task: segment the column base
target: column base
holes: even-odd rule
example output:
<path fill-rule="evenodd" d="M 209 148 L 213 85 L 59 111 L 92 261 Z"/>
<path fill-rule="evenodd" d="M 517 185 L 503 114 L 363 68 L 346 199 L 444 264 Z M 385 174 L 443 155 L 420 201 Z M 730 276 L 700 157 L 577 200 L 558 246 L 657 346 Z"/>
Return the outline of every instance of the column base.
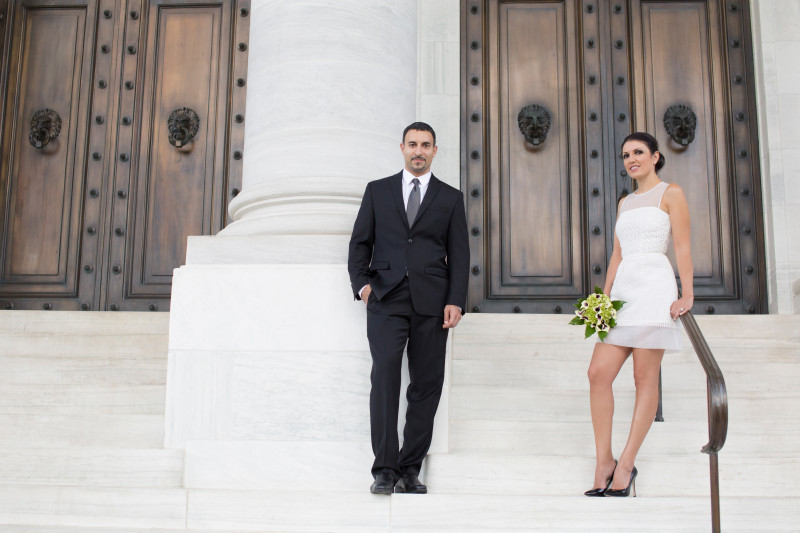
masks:
<path fill-rule="evenodd" d="M 347 237 L 294 236 L 213 237 L 190 238 L 186 265 L 174 271 L 170 326 L 165 447 L 186 448 L 189 441 L 244 441 L 254 443 L 298 442 L 323 444 L 356 442 L 370 450 L 369 399 L 371 360 L 366 334 L 365 305 L 352 299 L 346 265 Z M 447 453 L 449 429 L 449 352 L 448 348 L 448 373 L 436 421 L 431 452 Z M 402 396 L 400 418 L 404 418 L 406 397 Z M 403 389 L 408 383 L 407 369 L 404 364 Z"/>

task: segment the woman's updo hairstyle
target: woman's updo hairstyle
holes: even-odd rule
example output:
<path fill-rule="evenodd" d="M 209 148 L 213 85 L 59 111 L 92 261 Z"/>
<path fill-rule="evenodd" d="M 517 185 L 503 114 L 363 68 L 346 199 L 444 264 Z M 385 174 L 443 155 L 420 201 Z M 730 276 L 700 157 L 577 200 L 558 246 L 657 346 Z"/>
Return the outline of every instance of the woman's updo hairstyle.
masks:
<path fill-rule="evenodd" d="M 629 141 L 633 140 L 642 142 L 646 144 L 651 153 L 659 152 L 659 158 L 655 164 L 655 169 L 658 173 L 665 165 L 665 158 L 663 154 L 659 149 L 657 140 L 651 134 L 644 132 L 634 132 L 629 135 L 623 140 L 622 145 L 623 147 Z"/>

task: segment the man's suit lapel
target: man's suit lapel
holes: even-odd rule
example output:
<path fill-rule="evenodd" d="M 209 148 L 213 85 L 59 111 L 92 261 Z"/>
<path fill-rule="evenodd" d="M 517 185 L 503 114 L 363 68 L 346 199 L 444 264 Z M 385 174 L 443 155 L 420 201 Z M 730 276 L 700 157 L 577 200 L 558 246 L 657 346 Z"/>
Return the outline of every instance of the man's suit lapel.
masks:
<path fill-rule="evenodd" d="M 431 175 L 427 190 L 424 196 L 415 220 L 415 222 L 419 221 L 424 213 L 434 200 L 441 187 L 441 181 L 437 179 L 434 175 Z"/>
<path fill-rule="evenodd" d="M 394 203 L 398 210 L 401 216 L 401 219 L 408 229 L 408 223 L 402 189 L 402 170 L 400 173 L 392 177 L 390 186 Z"/>

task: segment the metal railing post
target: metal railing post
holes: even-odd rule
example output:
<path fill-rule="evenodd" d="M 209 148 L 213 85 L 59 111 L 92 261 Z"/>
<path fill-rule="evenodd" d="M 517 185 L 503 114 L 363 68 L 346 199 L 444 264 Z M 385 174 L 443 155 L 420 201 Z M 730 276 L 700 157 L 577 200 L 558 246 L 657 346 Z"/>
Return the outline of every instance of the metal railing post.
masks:
<path fill-rule="evenodd" d="M 657 412 L 655 418 L 655 422 L 664 422 L 663 413 L 663 408 L 662 385 L 662 373 L 660 368 L 659 372 L 658 395 L 658 401 Z"/>

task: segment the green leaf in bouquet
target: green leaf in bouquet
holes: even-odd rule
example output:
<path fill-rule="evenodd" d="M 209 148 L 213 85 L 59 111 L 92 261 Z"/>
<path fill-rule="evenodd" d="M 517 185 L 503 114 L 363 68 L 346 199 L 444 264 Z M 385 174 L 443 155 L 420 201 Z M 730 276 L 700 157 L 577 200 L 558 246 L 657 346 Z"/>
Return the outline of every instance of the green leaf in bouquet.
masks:
<path fill-rule="evenodd" d="M 613 318 L 611 318 L 608 323 L 610 328 L 614 328 L 616 325 L 616 320 Z"/>
<path fill-rule="evenodd" d="M 617 300 L 616 301 L 612 301 L 612 304 L 613 308 L 617 311 L 619 311 L 626 302 L 625 301 Z"/>
<path fill-rule="evenodd" d="M 569 323 L 569 325 L 583 325 L 584 322 L 583 321 L 580 317 L 576 316 L 572 318 L 572 319 Z"/>
<path fill-rule="evenodd" d="M 608 333 L 604 331 L 599 331 L 598 333 L 598 337 L 599 337 L 601 342 L 603 342 L 605 337 L 609 334 Z"/>
<path fill-rule="evenodd" d="M 590 337 L 595 331 L 593 327 L 588 324 L 587 323 L 585 330 L 585 339 Z"/>
<path fill-rule="evenodd" d="M 603 293 L 602 289 L 598 286 L 595 286 L 594 291 L 595 294 L 603 294 Z"/>

